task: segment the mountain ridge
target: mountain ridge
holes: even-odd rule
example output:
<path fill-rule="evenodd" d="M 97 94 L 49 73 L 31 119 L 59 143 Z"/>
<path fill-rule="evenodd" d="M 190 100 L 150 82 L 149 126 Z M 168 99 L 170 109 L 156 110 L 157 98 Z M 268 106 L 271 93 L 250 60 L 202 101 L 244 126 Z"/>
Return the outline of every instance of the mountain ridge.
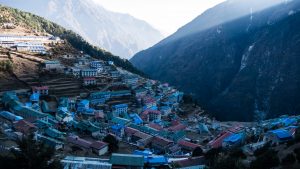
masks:
<path fill-rule="evenodd" d="M 128 59 L 134 54 L 139 51 L 147 48 L 154 44 L 163 38 L 160 32 L 144 21 L 135 18 L 127 14 L 123 14 L 109 11 L 98 4 L 91 0 L 67 0 L 63 1 L 51 0 L 41 0 L 43 1 L 31 0 L 27 1 L 27 3 L 23 3 L 22 0 L 13 0 L 9 1 L 1 0 L 0 3 L 4 5 L 21 9 L 44 17 L 78 33 L 82 36 L 89 42 L 95 45 L 100 46 L 104 49 L 124 58 Z"/>
<path fill-rule="evenodd" d="M 136 66 L 155 79 L 161 80 L 169 82 L 185 92 L 193 94 L 199 100 L 200 104 L 213 113 L 218 119 L 225 120 L 236 120 L 249 121 L 258 119 L 264 117 L 268 118 L 287 113 L 292 114 L 300 111 L 300 105 L 290 99 L 300 96 L 299 88 L 297 86 L 299 78 L 282 80 L 288 85 L 283 86 L 277 81 L 290 72 L 291 75 L 297 75 L 299 69 L 295 64 L 300 61 L 294 55 L 287 55 L 288 51 L 292 53 L 300 53 L 296 47 L 298 34 L 294 27 L 298 25 L 297 19 L 285 25 L 280 25 L 281 22 L 299 14 L 300 3 L 296 1 L 291 1 L 288 3 L 282 4 L 238 19 L 224 24 L 218 25 L 210 29 L 190 35 L 172 42 L 161 45 L 157 45 L 137 54 L 131 61 Z M 282 28 L 283 32 L 278 34 L 282 37 L 276 40 L 276 36 L 266 36 L 272 31 L 276 31 L 272 24 Z M 294 68 L 291 70 L 284 66 L 288 61 Z M 284 43 L 288 43 L 294 48 L 283 48 Z M 289 102 L 282 100 L 281 97 L 288 97 Z M 275 64 L 282 69 L 277 71 Z M 286 57 L 279 57 L 280 54 Z M 295 11 L 292 15 L 290 11 Z M 290 29 L 289 25 L 294 25 Z M 277 49 L 272 49 L 275 45 Z M 295 39 L 293 42 L 289 39 Z M 273 43 L 265 43 L 269 41 Z M 290 33 L 287 31 L 291 29 Z M 269 40 L 261 38 L 268 38 Z"/>

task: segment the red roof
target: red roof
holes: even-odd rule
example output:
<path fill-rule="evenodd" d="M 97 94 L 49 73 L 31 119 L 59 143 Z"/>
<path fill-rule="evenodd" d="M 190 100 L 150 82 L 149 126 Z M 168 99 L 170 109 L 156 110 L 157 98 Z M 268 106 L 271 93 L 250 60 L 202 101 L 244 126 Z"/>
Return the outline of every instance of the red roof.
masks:
<path fill-rule="evenodd" d="M 135 133 L 140 131 L 130 127 L 126 127 L 124 130 L 125 133 L 129 135 L 133 135 Z"/>
<path fill-rule="evenodd" d="M 38 128 L 33 124 L 25 120 L 21 120 L 16 122 L 13 124 L 13 125 L 16 130 L 21 132 L 25 134 L 25 133 L 27 134 L 31 131 L 29 130 L 34 130 Z"/>
<path fill-rule="evenodd" d="M 139 131 L 133 134 L 136 138 L 137 137 L 143 139 L 151 137 L 152 136 L 145 133 Z"/>
<path fill-rule="evenodd" d="M 173 143 L 173 141 L 162 137 L 156 136 L 153 138 L 153 143 L 154 143 L 163 147 L 167 146 Z"/>
<path fill-rule="evenodd" d="M 227 131 L 223 133 L 220 135 L 220 136 L 209 142 L 209 145 L 213 146 L 211 147 L 214 148 L 218 148 L 222 146 L 222 143 L 224 139 L 231 135 L 232 135 L 232 133 Z"/>
<path fill-rule="evenodd" d="M 47 86 L 43 86 L 37 87 L 39 86 L 33 86 L 32 89 L 35 90 L 48 90 L 50 88 Z"/>
<path fill-rule="evenodd" d="M 154 110 L 149 109 L 145 110 L 143 113 L 142 111 L 142 115 L 155 114 L 161 114 L 161 112 L 157 110 Z"/>
<path fill-rule="evenodd" d="M 85 80 L 83 81 L 92 81 L 97 79 L 93 77 L 87 77 L 83 79 Z"/>
<path fill-rule="evenodd" d="M 167 129 L 170 131 L 178 131 L 186 129 L 186 126 L 182 124 L 177 124 L 179 125 L 172 126 Z"/>
<path fill-rule="evenodd" d="M 95 118 L 104 118 L 105 116 L 103 112 L 99 111 L 95 113 Z"/>
<path fill-rule="evenodd" d="M 108 144 L 104 142 L 100 141 L 96 141 L 94 142 L 89 146 L 91 147 L 99 150 L 107 146 L 108 146 Z"/>
<path fill-rule="evenodd" d="M 151 97 L 146 97 L 145 99 L 144 97 L 144 102 L 147 103 L 152 103 L 157 101 L 153 98 Z"/>
<path fill-rule="evenodd" d="M 67 141 L 78 146 L 85 148 L 90 148 L 90 147 L 92 143 L 77 136 L 69 136 L 68 138 L 67 136 Z"/>
<path fill-rule="evenodd" d="M 178 140 L 178 145 L 183 147 L 186 148 L 193 150 L 198 147 L 200 147 L 202 146 L 194 143 L 192 143 L 184 140 L 180 140 L 179 142 Z"/>
<path fill-rule="evenodd" d="M 159 125 L 154 123 L 150 123 L 148 126 L 159 131 L 163 130 L 163 127 Z"/>

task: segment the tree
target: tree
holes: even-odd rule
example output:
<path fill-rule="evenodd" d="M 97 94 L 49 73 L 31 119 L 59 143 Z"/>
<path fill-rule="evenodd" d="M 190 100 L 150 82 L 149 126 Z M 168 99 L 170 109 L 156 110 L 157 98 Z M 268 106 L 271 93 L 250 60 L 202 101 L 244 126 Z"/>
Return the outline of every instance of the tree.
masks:
<path fill-rule="evenodd" d="M 296 155 L 296 159 L 297 157 L 298 162 L 300 162 L 300 148 L 296 148 L 295 150 L 294 148 L 294 152 Z"/>
<path fill-rule="evenodd" d="M 193 150 L 192 155 L 192 157 L 196 157 L 201 156 L 203 155 L 203 151 L 201 147 L 197 147 Z"/>
<path fill-rule="evenodd" d="M 260 154 L 262 155 L 257 156 L 256 160 L 252 161 L 250 167 L 252 169 L 269 169 L 275 167 L 279 165 L 279 159 L 276 151 L 268 149 L 265 153 Z"/>
<path fill-rule="evenodd" d="M 240 159 L 231 157 L 231 156 L 226 155 L 222 154 L 219 156 L 218 156 L 213 164 L 214 165 L 210 167 L 213 169 L 244 169 L 245 167 L 241 164 Z"/>
<path fill-rule="evenodd" d="M 50 147 L 45 145 L 44 143 L 34 140 L 33 135 L 28 135 L 30 136 L 25 137 L 17 142 L 19 150 L 13 149 L 10 150 L 11 154 L 11 156 L 5 156 L 7 157 L 0 156 L 0 166 L 6 169 L 14 169 L 18 168 L 25 169 L 61 169 L 62 167 L 59 161 L 58 160 L 53 158 L 55 151 L 54 149 Z"/>
<path fill-rule="evenodd" d="M 117 151 L 119 148 L 119 142 L 116 138 L 116 137 L 110 134 L 109 134 L 102 140 L 110 145 L 108 145 L 109 149 L 110 154 L 111 153 Z"/>
<path fill-rule="evenodd" d="M 296 161 L 296 159 L 294 155 L 292 154 L 294 153 L 291 153 L 289 154 L 285 157 L 282 159 L 281 164 L 284 165 L 291 165 L 295 163 Z"/>

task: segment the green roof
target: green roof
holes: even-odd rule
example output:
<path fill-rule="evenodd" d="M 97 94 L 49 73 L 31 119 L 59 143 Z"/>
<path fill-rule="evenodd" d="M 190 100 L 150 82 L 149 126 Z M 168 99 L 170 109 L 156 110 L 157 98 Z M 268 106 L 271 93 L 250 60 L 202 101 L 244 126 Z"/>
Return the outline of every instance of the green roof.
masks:
<path fill-rule="evenodd" d="M 121 154 L 113 153 L 110 159 L 110 163 L 114 165 L 132 166 L 134 166 L 143 167 L 144 165 L 144 157 L 141 155 L 124 154 Z"/>
<path fill-rule="evenodd" d="M 126 125 L 126 124 L 130 123 L 130 120 L 123 118 L 118 117 L 114 117 L 111 121 L 116 124 Z"/>

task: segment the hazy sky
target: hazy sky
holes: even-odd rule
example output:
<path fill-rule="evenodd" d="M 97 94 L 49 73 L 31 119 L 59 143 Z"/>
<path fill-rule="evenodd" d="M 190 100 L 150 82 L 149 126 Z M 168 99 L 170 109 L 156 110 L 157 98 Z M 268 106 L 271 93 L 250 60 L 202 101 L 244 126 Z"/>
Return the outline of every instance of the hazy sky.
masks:
<path fill-rule="evenodd" d="M 174 32 L 179 28 L 189 22 L 197 16 L 199 15 L 207 9 L 221 2 L 226 0 L 94 0 L 107 9 L 116 12 L 127 13 L 135 17 L 146 21 L 159 30 L 165 35 L 168 35 Z"/>

